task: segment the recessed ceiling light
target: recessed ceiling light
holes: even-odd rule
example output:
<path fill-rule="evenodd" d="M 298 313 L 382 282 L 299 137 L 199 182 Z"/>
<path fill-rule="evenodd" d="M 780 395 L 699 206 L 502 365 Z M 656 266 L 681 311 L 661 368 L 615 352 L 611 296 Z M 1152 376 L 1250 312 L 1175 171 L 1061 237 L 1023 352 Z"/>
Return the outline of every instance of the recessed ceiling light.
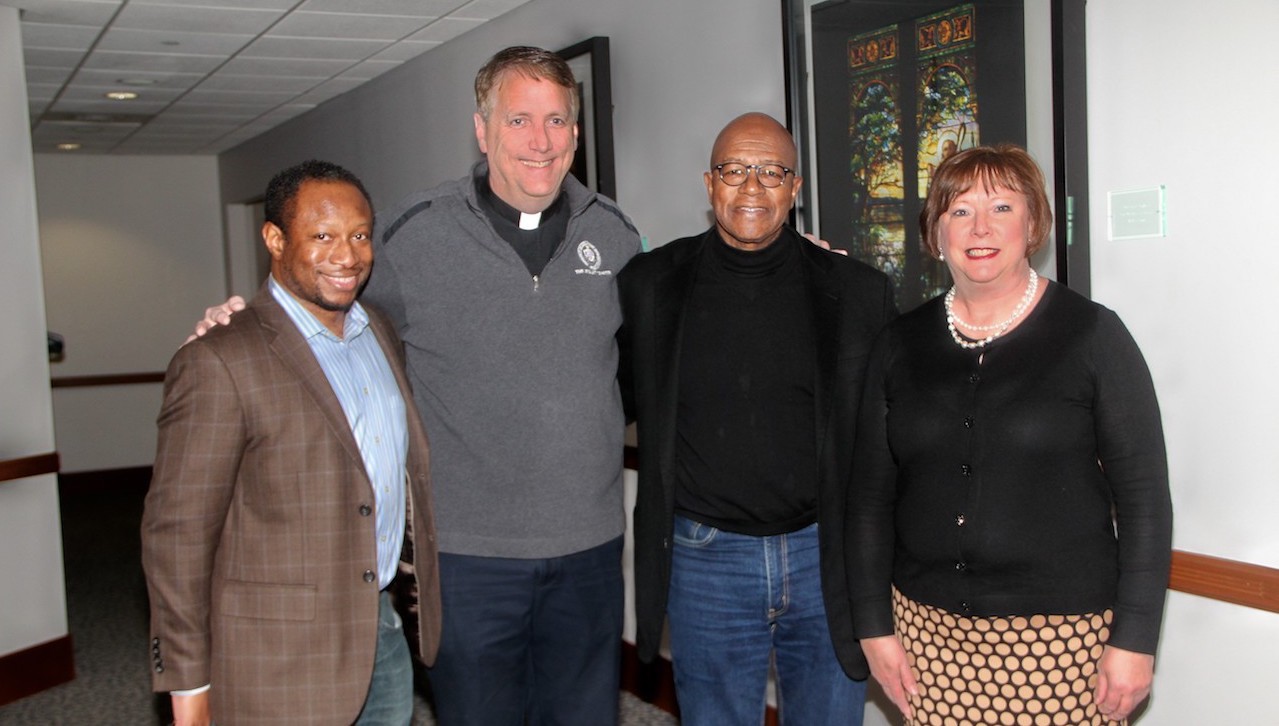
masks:
<path fill-rule="evenodd" d="M 80 149 L 81 145 L 78 143 L 60 143 L 55 147 L 59 150 L 64 151 L 72 151 Z"/>
<path fill-rule="evenodd" d="M 123 101 L 128 100 L 133 100 L 138 98 L 138 93 L 131 91 L 112 91 L 104 94 L 105 97 L 114 100 L 119 100 Z"/>

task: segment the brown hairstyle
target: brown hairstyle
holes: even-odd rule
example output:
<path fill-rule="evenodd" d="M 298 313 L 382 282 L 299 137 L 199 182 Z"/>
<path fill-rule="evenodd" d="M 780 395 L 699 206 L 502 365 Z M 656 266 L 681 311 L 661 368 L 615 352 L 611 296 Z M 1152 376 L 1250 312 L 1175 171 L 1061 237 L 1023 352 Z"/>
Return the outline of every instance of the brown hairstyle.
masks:
<path fill-rule="evenodd" d="M 490 58 L 477 74 L 474 85 L 478 114 L 487 121 L 495 102 L 494 94 L 506 73 L 517 73 L 529 78 L 549 81 L 567 89 L 570 94 L 570 123 L 576 123 L 580 101 L 577 83 L 571 70 L 565 60 L 557 54 L 540 48 L 524 46 L 513 46 L 500 51 Z"/>
<path fill-rule="evenodd" d="M 980 182 L 987 190 L 1000 187 L 1021 193 L 1027 199 L 1030 222 L 1026 253 L 1028 257 L 1043 247 L 1052 228 L 1052 215 L 1045 189 L 1045 179 L 1039 167 L 1027 152 L 1017 145 L 1005 143 L 967 149 L 947 158 L 935 170 L 927 196 L 919 217 L 922 244 L 926 252 L 935 259 L 939 255 L 938 222 L 956 198 Z"/>

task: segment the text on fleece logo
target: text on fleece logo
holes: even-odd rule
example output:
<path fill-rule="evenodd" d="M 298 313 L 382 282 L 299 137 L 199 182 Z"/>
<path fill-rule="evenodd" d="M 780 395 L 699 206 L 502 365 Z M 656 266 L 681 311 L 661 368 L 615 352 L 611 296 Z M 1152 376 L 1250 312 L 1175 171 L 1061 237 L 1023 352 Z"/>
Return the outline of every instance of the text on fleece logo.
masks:
<path fill-rule="evenodd" d="M 577 247 L 577 254 L 580 260 L 585 267 L 576 269 L 575 273 L 581 275 L 611 275 L 613 270 L 605 269 L 601 270 L 602 260 L 600 253 L 597 247 L 587 240 L 582 240 Z"/>

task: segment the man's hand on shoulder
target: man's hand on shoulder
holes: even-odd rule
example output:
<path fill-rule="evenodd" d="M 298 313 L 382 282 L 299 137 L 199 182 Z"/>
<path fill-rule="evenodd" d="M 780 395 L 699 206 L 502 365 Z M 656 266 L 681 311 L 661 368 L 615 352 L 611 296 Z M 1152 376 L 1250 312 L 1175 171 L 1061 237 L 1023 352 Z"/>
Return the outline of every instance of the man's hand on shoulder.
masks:
<path fill-rule="evenodd" d="M 228 324 L 233 314 L 245 309 L 247 303 L 242 297 L 234 295 L 222 304 L 206 309 L 204 318 L 197 323 L 193 333 L 184 341 L 184 345 L 204 335 L 214 327 Z"/>
<path fill-rule="evenodd" d="M 829 242 L 822 239 L 818 239 L 813 233 L 804 233 L 803 236 L 810 240 L 810 242 L 819 247 L 837 254 L 848 256 L 848 251 L 843 249 L 836 249 L 831 247 Z"/>

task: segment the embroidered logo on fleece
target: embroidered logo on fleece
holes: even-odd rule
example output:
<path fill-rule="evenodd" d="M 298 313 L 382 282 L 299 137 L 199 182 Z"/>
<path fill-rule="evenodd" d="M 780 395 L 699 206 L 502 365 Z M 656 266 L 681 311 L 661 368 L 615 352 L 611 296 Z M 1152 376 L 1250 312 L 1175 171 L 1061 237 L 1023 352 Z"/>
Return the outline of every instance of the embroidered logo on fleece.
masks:
<path fill-rule="evenodd" d="M 585 267 L 576 269 L 574 274 L 583 275 L 600 275 L 605 276 L 612 275 L 613 271 L 609 269 L 601 269 L 602 259 L 598 248 L 587 240 L 582 240 L 577 247 L 577 254 L 580 260 Z"/>

